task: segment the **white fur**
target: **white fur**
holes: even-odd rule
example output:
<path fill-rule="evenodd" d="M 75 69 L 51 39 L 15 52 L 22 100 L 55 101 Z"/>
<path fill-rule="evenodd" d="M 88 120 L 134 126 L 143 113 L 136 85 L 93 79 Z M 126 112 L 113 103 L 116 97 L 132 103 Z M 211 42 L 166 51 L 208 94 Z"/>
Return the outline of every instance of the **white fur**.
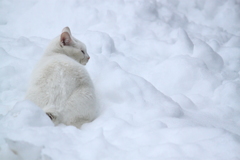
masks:
<path fill-rule="evenodd" d="M 87 53 L 86 48 L 84 44 L 73 37 L 72 36 L 69 28 L 65 27 L 61 35 L 57 37 L 51 42 L 42 58 L 33 71 L 31 83 L 28 90 L 26 95 L 26 99 L 31 100 L 45 111 L 52 119 L 55 124 L 63 123 L 67 125 L 73 125 L 79 128 L 83 123 L 92 121 L 97 116 L 97 112 L 96 101 L 93 84 L 86 70 L 83 65 L 85 65 L 90 57 Z"/>

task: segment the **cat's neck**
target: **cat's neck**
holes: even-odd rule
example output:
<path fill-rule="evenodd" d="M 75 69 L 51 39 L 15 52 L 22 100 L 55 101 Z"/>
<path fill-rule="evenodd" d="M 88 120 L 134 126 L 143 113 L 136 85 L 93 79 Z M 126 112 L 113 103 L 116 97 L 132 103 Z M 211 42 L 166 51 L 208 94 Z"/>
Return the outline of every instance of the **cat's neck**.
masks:
<path fill-rule="evenodd" d="M 65 54 L 61 52 L 63 52 L 63 51 L 60 45 L 59 40 L 60 37 L 59 36 L 57 37 L 51 41 L 47 48 L 46 49 L 44 53 L 44 56 L 49 56 L 59 54 Z"/>

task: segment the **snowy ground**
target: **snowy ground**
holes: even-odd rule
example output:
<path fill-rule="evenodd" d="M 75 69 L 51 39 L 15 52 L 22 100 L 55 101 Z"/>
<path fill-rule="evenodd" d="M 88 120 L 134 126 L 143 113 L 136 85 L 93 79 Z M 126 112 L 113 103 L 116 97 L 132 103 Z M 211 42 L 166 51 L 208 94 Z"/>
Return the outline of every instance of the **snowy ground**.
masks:
<path fill-rule="evenodd" d="M 240 154 L 240 0 L 99 0 L 30 0 L 0 0 L 0 7 L 0 160 L 7 160 L 101 160 L 228 160 L 240 160 Z M 42 55 L 46 46 L 52 38 L 60 34 L 61 30 L 64 26 L 69 26 L 74 36 L 86 44 L 91 58 L 86 67 L 89 72 L 94 83 L 102 111 L 98 118 L 91 123 L 83 125 L 81 129 L 70 126 L 59 125 L 55 127 L 43 111 L 29 101 L 23 101 L 33 67 Z"/>

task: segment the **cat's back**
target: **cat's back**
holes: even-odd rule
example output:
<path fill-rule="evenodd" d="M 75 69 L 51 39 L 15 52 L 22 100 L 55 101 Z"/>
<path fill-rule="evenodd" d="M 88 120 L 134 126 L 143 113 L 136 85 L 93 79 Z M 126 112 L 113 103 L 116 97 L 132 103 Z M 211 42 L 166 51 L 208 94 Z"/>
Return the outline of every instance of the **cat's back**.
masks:
<path fill-rule="evenodd" d="M 85 70 L 84 66 L 74 60 L 63 54 L 58 54 L 60 55 L 55 55 L 43 57 L 38 64 L 34 70 L 30 89 L 27 94 L 27 98 L 31 100 L 32 99 L 36 100 L 36 96 L 39 102 L 35 102 L 40 106 L 43 106 L 50 103 L 55 104 L 53 103 L 58 103 L 62 105 L 72 93 L 76 90 L 80 88 L 88 87 L 92 87 L 91 81 L 86 70 Z"/>
<path fill-rule="evenodd" d="M 87 74 L 86 70 L 85 70 L 84 66 L 72 59 L 65 55 L 55 55 L 53 56 L 49 56 L 43 57 L 37 65 L 33 72 L 33 79 L 39 79 L 40 81 L 43 80 L 48 79 L 50 80 L 51 78 L 56 80 L 65 79 L 76 79 L 80 78 L 86 74 Z"/>

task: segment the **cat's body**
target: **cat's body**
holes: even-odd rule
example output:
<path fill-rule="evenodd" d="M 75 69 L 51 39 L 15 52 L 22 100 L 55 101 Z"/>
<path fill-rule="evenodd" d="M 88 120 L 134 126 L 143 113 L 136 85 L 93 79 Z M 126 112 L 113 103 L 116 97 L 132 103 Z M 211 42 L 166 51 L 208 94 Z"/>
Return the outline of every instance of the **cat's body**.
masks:
<path fill-rule="evenodd" d="M 56 124 L 62 123 L 68 125 L 72 125 L 79 127 L 84 123 L 89 122 L 95 119 L 97 114 L 97 110 L 96 101 L 93 84 L 86 70 L 83 65 L 87 63 L 90 57 L 88 56 L 85 45 L 73 37 L 71 35 L 70 29 L 67 27 L 63 29 L 62 34 L 51 42 L 42 58 L 33 71 L 31 83 L 29 88 L 27 92 L 26 99 L 31 100 L 45 111 L 53 121 Z"/>

